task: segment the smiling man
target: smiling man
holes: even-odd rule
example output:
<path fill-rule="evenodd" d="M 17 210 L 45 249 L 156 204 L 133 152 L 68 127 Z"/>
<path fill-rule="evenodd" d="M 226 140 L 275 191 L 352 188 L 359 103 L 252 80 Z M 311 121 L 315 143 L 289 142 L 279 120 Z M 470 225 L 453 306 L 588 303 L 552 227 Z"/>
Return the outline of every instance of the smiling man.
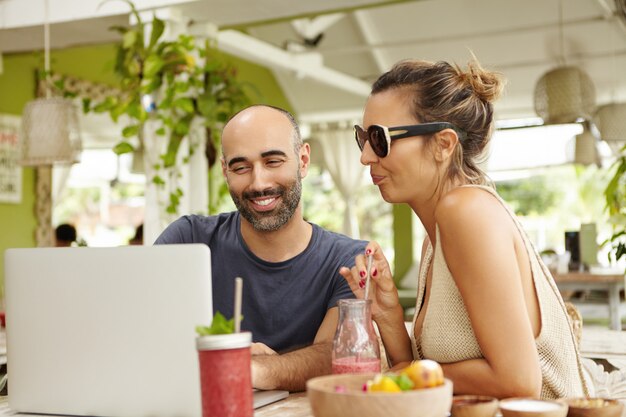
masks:
<path fill-rule="evenodd" d="M 251 331 L 254 343 L 252 349 L 253 358 L 252 369 L 253 386 L 263 389 L 305 390 L 305 380 L 331 371 L 331 348 L 338 317 L 337 300 L 353 297 L 352 292 L 338 272 L 341 265 L 354 265 L 355 255 L 363 253 L 366 243 L 327 231 L 303 219 L 301 200 L 302 179 L 306 176 L 310 161 L 310 146 L 303 142 L 295 119 L 285 110 L 263 105 L 256 105 L 239 112 L 226 125 L 222 134 L 222 169 L 237 211 L 213 216 L 185 216 L 170 225 L 157 240 L 155 244 L 204 243 L 211 247 L 214 309 L 230 317 L 233 311 L 234 279 L 239 276 L 244 278 L 242 330 Z"/>

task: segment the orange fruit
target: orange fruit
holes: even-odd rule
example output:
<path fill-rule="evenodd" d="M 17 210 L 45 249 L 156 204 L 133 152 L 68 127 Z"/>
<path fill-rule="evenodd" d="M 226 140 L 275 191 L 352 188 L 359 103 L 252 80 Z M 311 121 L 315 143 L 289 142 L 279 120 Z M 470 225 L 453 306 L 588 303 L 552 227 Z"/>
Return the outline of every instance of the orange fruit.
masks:
<path fill-rule="evenodd" d="M 415 361 L 410 365 L 402 370 L 400 373 L 409 377 L 414 383 L 414 389 L 435 387 L 444 384 L 444 377 L 442 368 L 437 362 L 430 360 L 418 360 L 420 361 Z"/>

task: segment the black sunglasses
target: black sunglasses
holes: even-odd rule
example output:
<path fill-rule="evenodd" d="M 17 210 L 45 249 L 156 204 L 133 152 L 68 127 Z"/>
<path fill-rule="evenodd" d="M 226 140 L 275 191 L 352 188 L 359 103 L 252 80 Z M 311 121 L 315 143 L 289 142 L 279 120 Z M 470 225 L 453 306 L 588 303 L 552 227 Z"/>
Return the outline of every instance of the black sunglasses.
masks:
<path fill-rule="evenodd" d="M 382 158 L 388 155 L 392 141 L 399 139 L 436 133 L 445 129 L 453 129 L 458 134 L 460 139 L 464 138 L 464 132 L 451 123 L 445 122 L 432 122 L 420 124 L 392 127 L 388 127 L 380 125 L 370 125 L 366 131 L 358 125 L 354 125 L 356 143 L 362 152 L 365 142 L 369 140 L 372 149 L 376 155 Z"/>

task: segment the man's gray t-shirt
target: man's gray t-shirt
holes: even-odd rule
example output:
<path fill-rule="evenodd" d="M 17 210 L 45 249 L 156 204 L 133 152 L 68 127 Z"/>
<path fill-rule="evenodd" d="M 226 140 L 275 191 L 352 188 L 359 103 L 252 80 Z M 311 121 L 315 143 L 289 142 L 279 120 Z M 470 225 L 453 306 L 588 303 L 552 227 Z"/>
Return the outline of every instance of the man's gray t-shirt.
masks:
<path fill-rule="evenodd" d="M 213 309 L 230 318 L 233 313 L 234 281 L 236 277 L 243 277 L 242 330 L 252 331 L 253 342 L 262 342 L 278 352 L 296 349 L 311 344 L 329 308 L 336 306 L 338 299 L 354 297 L 346 281 L 338 272 L 341 266 L 353 267 L 355 256 L 364 252 L 366 242 L 352 239 L 326 230 L 312 223 L 312 236 L 308 246 L 302 253 L 286 261 L 275 263 L 264 261 L 252 253 L 243 240 L 240 230 L 240 214 L 236 211 L 215 216 L 184 216 L 173 222 L 158 238 L 154 244 L 199 243 L 207 244 L 211 248 L 212 271 Z"/>

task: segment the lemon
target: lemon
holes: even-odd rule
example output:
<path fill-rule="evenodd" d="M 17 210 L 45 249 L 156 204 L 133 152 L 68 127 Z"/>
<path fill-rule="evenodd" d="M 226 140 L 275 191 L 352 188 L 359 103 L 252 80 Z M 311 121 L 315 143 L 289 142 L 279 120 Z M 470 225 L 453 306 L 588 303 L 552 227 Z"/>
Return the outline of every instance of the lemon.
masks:
<path fill-rule="evenodd" d="M 401 392 L 400 388 L 393 379 L 388 376 L 381 375 L 377 375 L 373 381 L 368 384 L 368 391 L 375 392 Z"/>

